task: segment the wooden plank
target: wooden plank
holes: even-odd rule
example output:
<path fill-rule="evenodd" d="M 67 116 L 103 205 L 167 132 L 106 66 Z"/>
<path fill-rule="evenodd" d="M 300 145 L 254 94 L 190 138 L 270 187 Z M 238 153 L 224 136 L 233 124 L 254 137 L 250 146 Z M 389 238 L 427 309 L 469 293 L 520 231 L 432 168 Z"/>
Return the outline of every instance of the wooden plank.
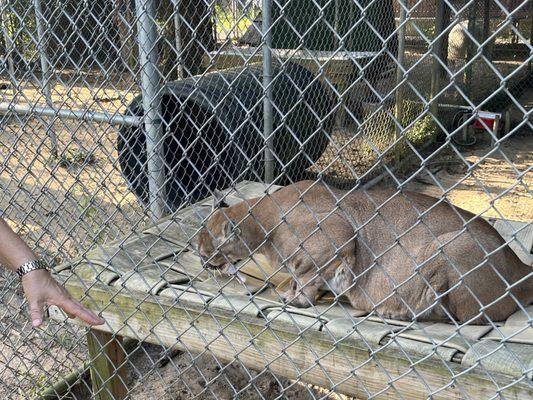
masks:
<path fill-rule="evenodd" d="M 122 345 L 122 338 L 103 331 L 91 329 L 87 334 L 87 341 L 91 363 L 91 379 L 94 398 L 97 400 L 121 400 L 126 398 L 128 391 L 126 384 L 126 378 L 124 362 L 125 358 L 124 349 Z"/>
<path fill-rule="evenodd" d="M 533 249 L 533 223 L 529 223 L 516 221 L 497 219 L 494 224 L 495 229 L 507 240 L 515 240 L 521 244 L 516 243 L 521 247 L 521 251 L 525 251 L 530 254 Z"/>
<path fill-rule="evenodd" d="M 406 357 L 404 353 L 390 346 L 370 345 L 354 338 L 334 339 L 327 332 L 308 330 L 299 334 L 290 329 L 272 329 L 264 319 L 254 317 L 250 314 L 236 316 L 232 313 L 225 314 L 223 309 L 206 310 L 204 304 L 181 302 L 181 308 L 176 308 L 173 300 L 155 296 L 127 294 L 115 289 L 95 283 L 87 293 L 91 300 L 85 297 L 84 303 L 97 311 L 102 310 L 107 323 L 103 329 L 125 336 L 137 337 L 145 341 L 169 347 L 178 345 L 186 347 L 188 351 L 200 353 L 207 348 L 221 362 L 231 362 L 237 358 L 248 368 L 259 371 L 267 368 L 278 375 L 291 379 L 297 379 L 360 398 L 372 397 L 394 399 L 400 396 L 411 399 L 437 399 L 490 398 L 498 394 L 508 399 L 533 398 L 533 389 L 529 383 L 521 379 L 487 371 L 474 366 L 466 374 L 466 368 L 457 363 L 420 357 L 415 355 Z M 85 287 L 75 282 L 69 282 L 67 288 L 77 298 L 82 298 L 86 291 Z M 128 325 L 123 324 L 126 318 Z"/>
<path fill-rule="evenodd" d="M 531 254 L 533 247 L 533 224 L 529 223 L 499 219 L 494 222 L 494 227 L 506 241 L 509 241 L 509 247 L 515 252 L 522 262 L 528 265 L 532 265 L 533 261 L 533 254 Z"/>
<path fill-rule="evenodd" d="M 533 379 L 533 346 L 510 343 L 502 343 L 490 340 L 484 340 L 474 344 L 467 352 L 462 359 L 461 364 L 466 366 L 479 365 L 486 370 L 491 370 L 500 372 L 504 374 L 511 374 L 516 376 L 524 374 L 528 380 Z M 532 387 L 533 383 L 529 382 Z"/>

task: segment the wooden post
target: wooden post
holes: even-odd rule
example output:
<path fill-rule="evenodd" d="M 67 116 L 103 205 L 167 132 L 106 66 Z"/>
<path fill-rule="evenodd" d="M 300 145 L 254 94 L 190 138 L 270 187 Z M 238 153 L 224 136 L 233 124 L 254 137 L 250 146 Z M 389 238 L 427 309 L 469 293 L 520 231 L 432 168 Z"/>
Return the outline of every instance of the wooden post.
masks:
<path fill-rule="evenodd" d="M 490 29 L 490 0 L 484 0 L 483 15 L 483 25 L 482 40 L 485 41 L 489 37 Z"/>
<path fill-rule="evenodd" d="M 505 113 L 504 133 L 504 135 L 506 135 L 510 132 L 511 128 L 511 112 L 508 108 Z"/>
<path fill-rule="evenodd" d="M 122 337 L 118 337 L 108 333 L 94 330 L 90 330 L 87 335 L 87 342 L 90 356 L 91 368 L 91 379 L 94 399 L 99 400 L 121 400 L 126 398 L 127 394 L 125 367 L 124 365 L 125 355 L 122 343 Z"/>
<path fill-rule="evenodd" d="M 478 0 L 474 0 L 469 10 L 468 31 L 476 40 L 480 40 L 477 34 L 476 23 L 478 3 Z M 464 74 L 464 82 L 467 96 L 472 100 L 472 96 L 473 92 L 472 83 L 474 79 L 473 76 L 473 65 L 469 64 L 466 68 Z M 466 57 L 469 62 L 473 57 L 476 52 L 475 46 L 473 41 L 468 36 L 467 57 Z"/>
<path fill-rule="evenodd" d="M 497 116 L 496 117 L 493 124 L 493 134 L 491 137 L 491 142 L 493 147 L 496 145 L 495 140 L 500 138 L 499 135 L 500 122 L 500 118 L 501 117 Z"/>
<path fill-rule="evenodd" d="M 436 0 L 436 12 L 435 27 L 437 39 L 434 40 L 433 47 L 433 62 L 431 76 L 431 91 L 430 95 L 431 101 L 429 108 L 434 117 L 438 119 L 439 110 L 438 107 L 438 95 L 441 89 L 441 79 L 444 69 L 439 62 L 447 62 L 447 34 L 442 36 L 442 32 L 449 26 L 450 20 L 450 13 L 444 0 Z"/>

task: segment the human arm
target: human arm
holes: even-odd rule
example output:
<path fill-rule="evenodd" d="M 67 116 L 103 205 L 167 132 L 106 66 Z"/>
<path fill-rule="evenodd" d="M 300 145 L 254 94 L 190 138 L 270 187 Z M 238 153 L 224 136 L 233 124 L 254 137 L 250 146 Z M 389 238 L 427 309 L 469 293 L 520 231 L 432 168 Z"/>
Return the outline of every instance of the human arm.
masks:
<path fill-rule="evenodd" d="M 28 301 L 33 326 L 37 327 L 41 325 L 43 320 L 43 310 L 45 305 L 56 305 L 65 311 L 70 318 L 78 317 L 90 325 L 99 325 L 105 323 L 103 320 L 71 297 L 67 290 L 60 285 L 51 275 L 48 271 L 42 269 L 29 272 L 22 277 L 22 284 L 25 295 Z M 14 232 L 11 229 L 4 220 L 0 216 L 0 264 L 15 272 L 18 267 L 27 262 L 36 260 L 37 256 L 21 238 Z"/>

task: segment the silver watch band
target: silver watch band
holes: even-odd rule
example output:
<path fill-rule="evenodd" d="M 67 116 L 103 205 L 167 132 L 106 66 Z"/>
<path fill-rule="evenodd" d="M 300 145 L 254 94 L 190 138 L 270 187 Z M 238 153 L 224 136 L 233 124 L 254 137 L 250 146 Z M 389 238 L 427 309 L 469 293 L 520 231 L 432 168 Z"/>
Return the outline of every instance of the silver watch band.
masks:
<path fill-rule="evenodd" d="M 35 260 L 27 262 L 21 265 L 16 271 L 16 272 L 21 279 L 25 274 L 26 274 L 32 271 L 42 269 L 49 270 L 49 266 L 48 265 L 44 260 L 38 259 L 39 260 Z"/>

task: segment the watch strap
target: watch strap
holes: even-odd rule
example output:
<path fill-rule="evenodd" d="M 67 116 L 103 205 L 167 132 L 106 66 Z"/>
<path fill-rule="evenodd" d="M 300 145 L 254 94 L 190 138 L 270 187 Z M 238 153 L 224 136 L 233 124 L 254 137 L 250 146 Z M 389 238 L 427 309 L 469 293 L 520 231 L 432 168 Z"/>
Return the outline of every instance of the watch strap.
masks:
<path fill-rule="evenodd" d="M 28 273 L 31 272 L 35 270 L 41 270 L 39 269 L 49 270 L 49 266 L 48 265 L 44 260 L 39 259 L 37 260 L 33 260 L 22 264 L 16 271 L 17 275 L 21 278 Z"/>

